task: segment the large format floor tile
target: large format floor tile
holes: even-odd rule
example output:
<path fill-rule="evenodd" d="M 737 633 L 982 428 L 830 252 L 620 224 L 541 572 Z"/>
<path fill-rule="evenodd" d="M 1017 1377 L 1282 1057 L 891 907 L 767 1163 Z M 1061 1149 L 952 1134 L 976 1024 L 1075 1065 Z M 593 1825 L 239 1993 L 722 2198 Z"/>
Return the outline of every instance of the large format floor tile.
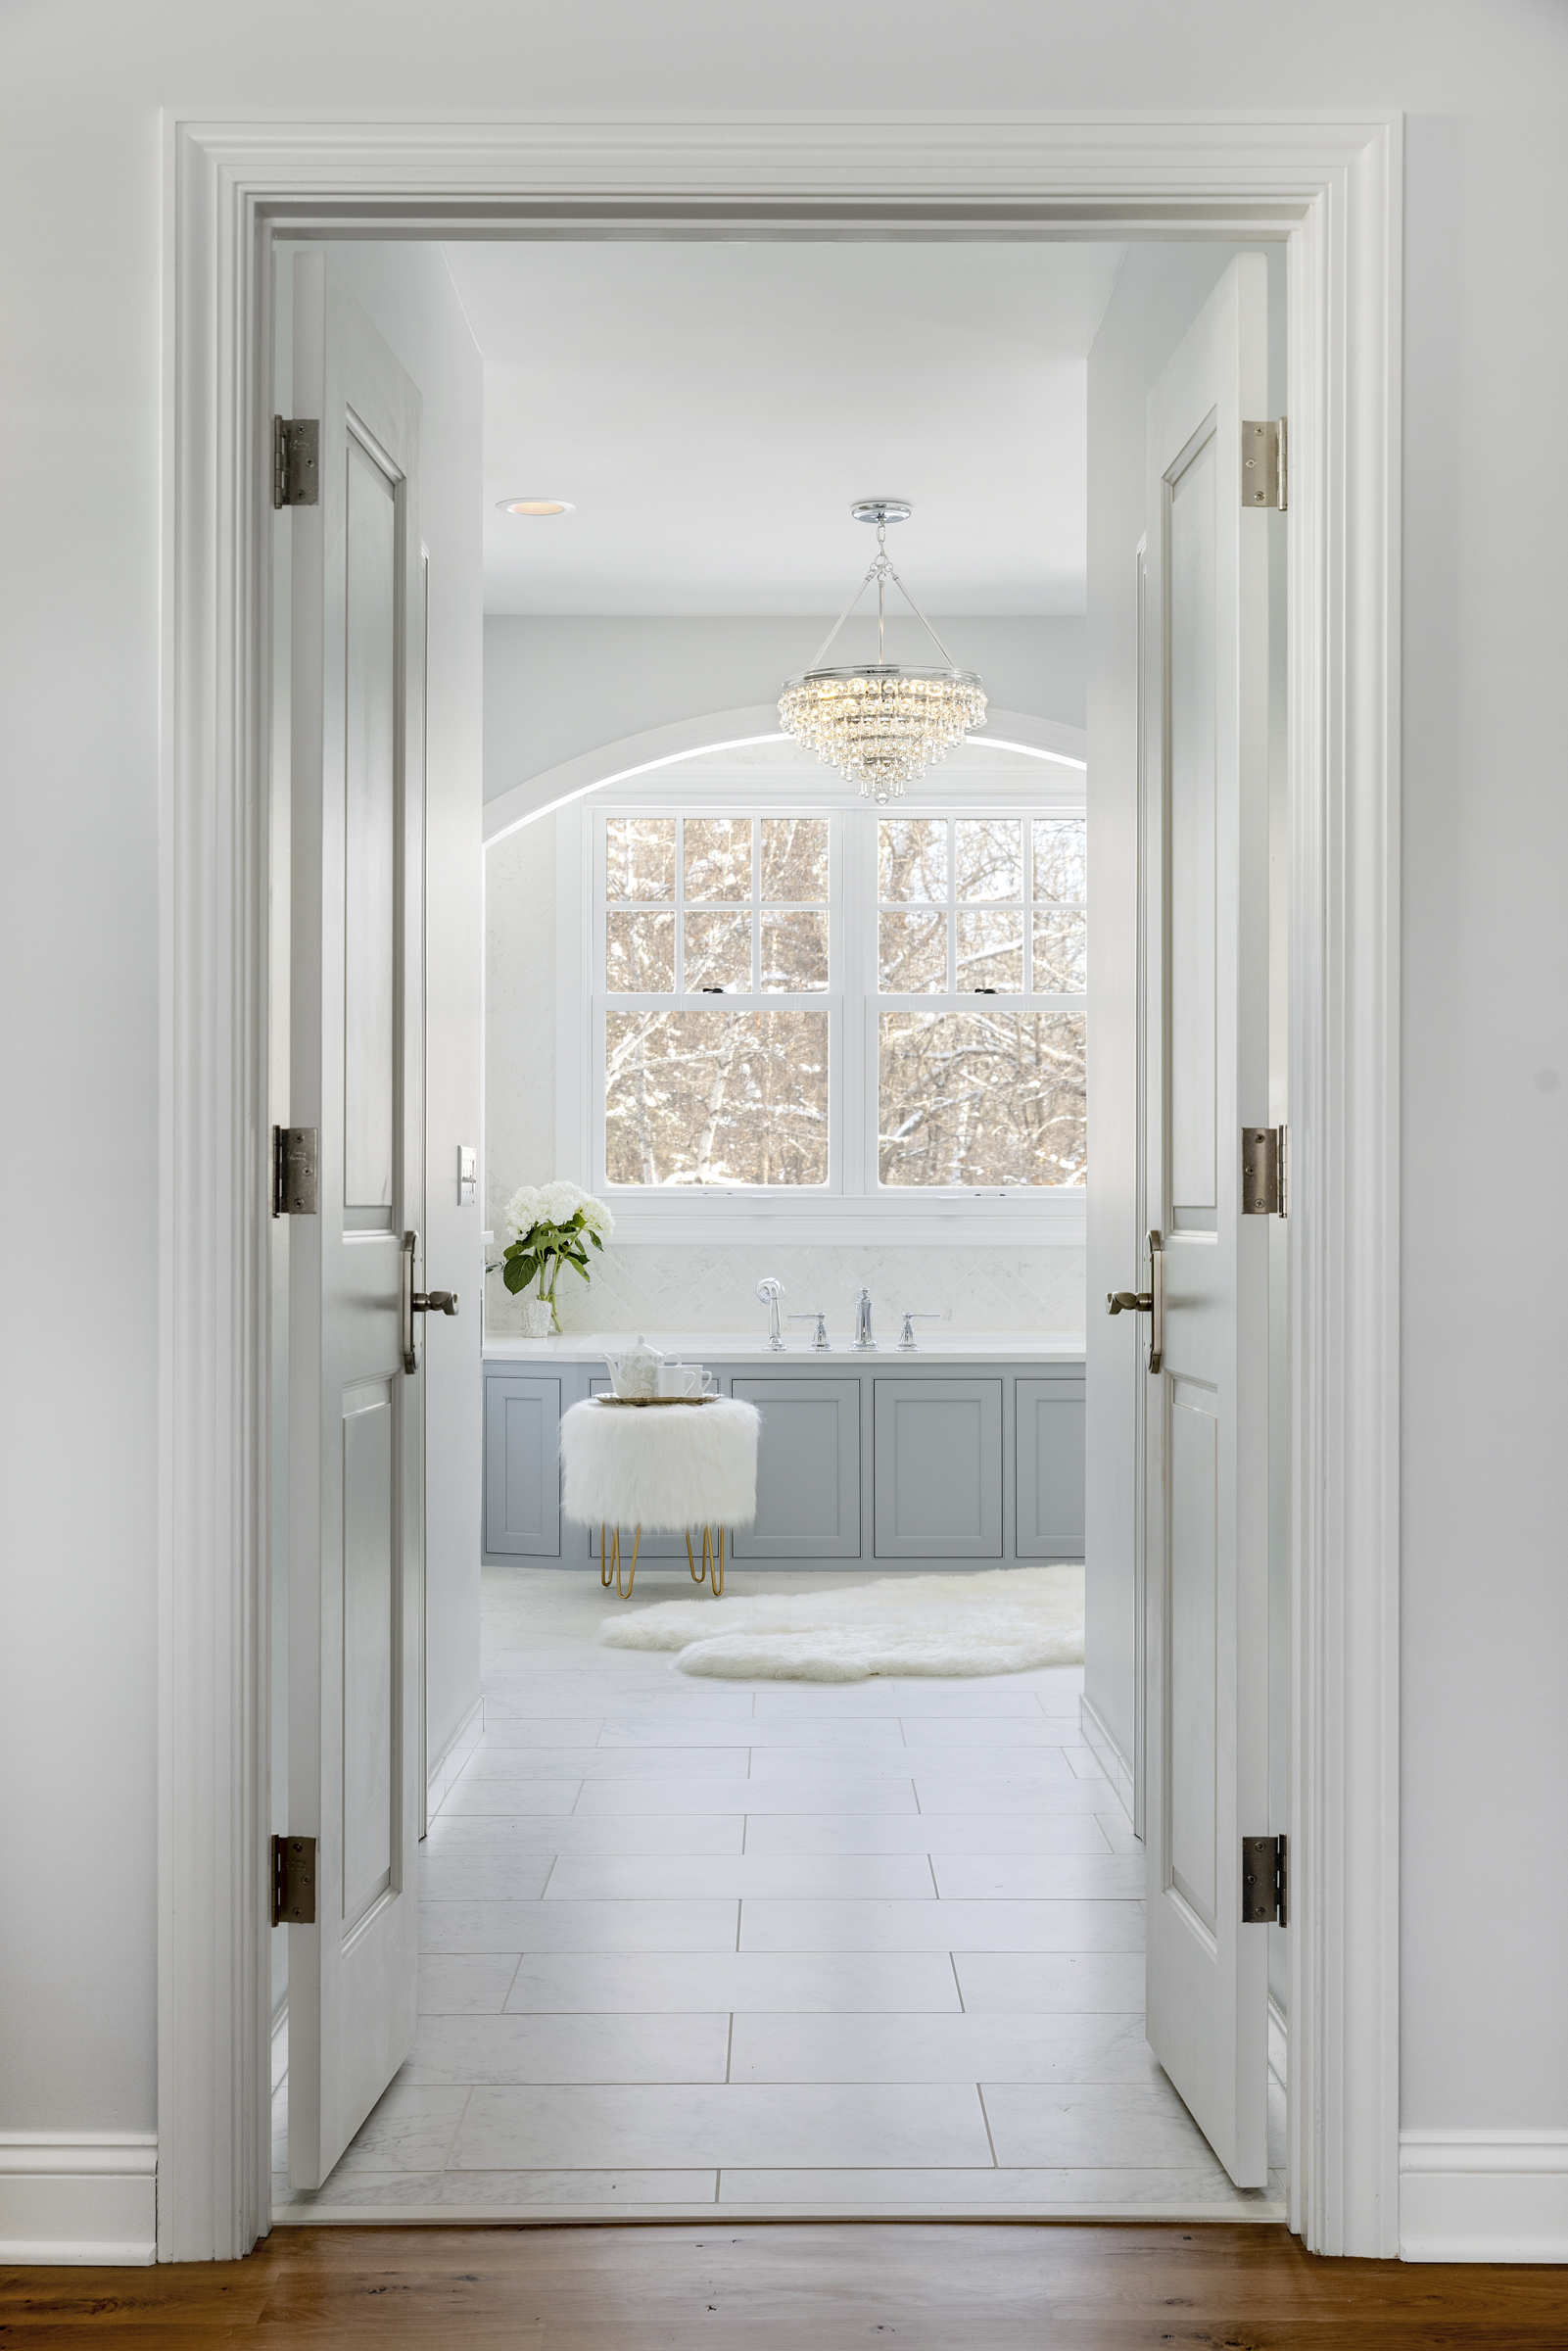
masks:
<path fill-rule="evenodd" d="M 635 1953 L 733 1950 L 736 1947 L 739 1903 L 733 1899 L 637 1899 L 536 1901 L 531 1903 L 468 1901 L 420 1904 L 420 1943 L 424 1951 L 628 1952 Z"/>
<path fill-rule="evenodd" d="M 1117 2086 L 1042 2087 L 1009 2082 L 981 2085 L 997 2161 L 1002 2166 L 1133 2167 L 1138 2165 L 1209 2167 L 1214 2161 L 1206 2141 L 1168 2083 Z"/>
<path fill-rule="evenodd" d="M 420 2008 L 414 2048 L 323 2190 L 292 2196 L 286 2185 L 286 2088 L 274 2105 L 273 2170 L 280 2218 L 715 2211 L 963 2214 L 1273 2213 L 1274 2203 L 1234 2191 L 1153 2057 L 1142 2029 L 1144 1849 L 1079 1726 L 1080 1668 L 1000 1677 L 887 1677 L 855 1684 L 727 1683 L 681 1675 L 666 1654 L 603 1649 L 596 1629 L 620 1608 L 589 1573 L 486 1570 L 483 1726 L 459 1760 L 419 1855 Z M 642 1570 L 631 1610 L 690 1594 L 686 1573 Z M 732 1569 L 732 1590 L 799 1587 L 766 1571 Z M 820 1589 L 869 1580 L 865 1569 L 812 1577 Z M 1281 2142 L 1281 2095 L 1270 2102 L 1270 2160 Z"/>
<path fill-rule="evenodd" d="M 478 2087 L 469 2098 L 451 2156 L 452 2169 L 607 2168 L 622 2163 L 640 2167 L 770 2166 L 895 2163 L 990 2166 L 991 2150 L 978 2096 L 973 2086 L 875 2086 L 736 2087 L 604 2087 L 517 2088 Z"/>
<path fill-rule="evenodd" d="M 725 2081 L 731 2029 L 730 2012 L 624 2014 L 595 2010 L 585 2013 L 420 2015 L 413 2053 L 399 2072 L 398 2085 L 449 2085 L 625 2082 L 721 2083 Z"/>
<path fill-rule="evenodd" d="M 947 1952 L 738 1951 L 639 1956 L 612 1954 L 543 1954 L 522 1959 L 506 2001 L 509 2011 L 600 2013 L 815 2010 L 875 2013 L 957 2009 L 960 2003 L 952 1963 Z"/>
<path fill-rule="evenodd" d="M 832 1811 L 752 1817 L 746 1823 L 746 1854 L 883 1854 L 919 1852 L 939 1861 L 942 1855 L 1106 1853 L 1113 1849 L 1112 1823 L 1079 1805 L 1069 1812 L 929 1814 L 908 1817 Z"/>
<path fill-rule="evenodd" d="M 936 1883 L 926 1851 L 889 1854 L 777 1854 L 749 1851 L 736 1855 L 680 1857 L 667 1855 L 561 1856 L 543 1890 L 548 1900 L 643 1897 L 714 1898 L 723 1896 L 819 1899 L 885 1896 L 908 1899 L 936 1899 Z"/>
<path fill-rule="evenodd" d="M 1142 2014 L 1019 2016 L 992 2012 L 914 2015 L 775 2014 L 736 2016 L 728 2074 L 731 2082 L 972 2082 L 1004 2080 L 1021 2084 L 1149 2086 L 1164 2079 L 1144 2037 Z"/>
<path fill-rule="evenodd" d="M 978 1952 L 1143 1952 L 1144 1915 L 1140 1901 L 942 1901 L 934 1903 L 887 1901 L 745 1901 L 740 1920 L 740 1950 L 879 1950 Z"/>

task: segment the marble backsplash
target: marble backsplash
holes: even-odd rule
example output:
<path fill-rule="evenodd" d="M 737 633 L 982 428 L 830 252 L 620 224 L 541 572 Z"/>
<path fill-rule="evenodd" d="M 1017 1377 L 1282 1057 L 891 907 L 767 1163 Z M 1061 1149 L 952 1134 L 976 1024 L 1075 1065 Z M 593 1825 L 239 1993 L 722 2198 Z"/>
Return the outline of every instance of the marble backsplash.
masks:
<path fill-rule="evenodd" d="M 770 1243 L 718 1246 L 612 1243 L 595 1265 L 590 1286 L 565 1270 L 556 1290 L 563 1331 L 735 1332 L 766 1329 L 766 1309 L 755 1296 L 758 1278 L 773 1274 L 784 1284 L 784 1312 L 825 1311 L 830 1332 L 840 1341 L 852 1333 L 852 1295 L 863 1283 L 872 1289 L 876 1333 L 888 1344 L 895 1340 L 904 1311 L 934 1310 L 944 1321 L 918 1326 L 927 1332 L 1082 1333 L 1085 1314 L 1085 1252 L 1077 1247 L 780 1247 Z M 493 1273 L 487 1282 L 486 1328 L 493 1335 L 523 1335 L 521 1305 Z M 787 1335 L 809 1338 L 809 1324 L 784 1324 Z"/>

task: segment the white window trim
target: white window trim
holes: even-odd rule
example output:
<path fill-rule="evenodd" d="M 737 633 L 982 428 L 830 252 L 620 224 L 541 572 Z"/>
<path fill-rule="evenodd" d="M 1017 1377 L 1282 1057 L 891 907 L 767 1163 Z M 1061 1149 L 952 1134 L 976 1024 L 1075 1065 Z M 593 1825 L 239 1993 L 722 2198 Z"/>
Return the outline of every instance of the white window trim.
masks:
<path fill-rule="evenodd" d="M 1088 1188 L 938 1190 L 863 1189 L 876 1159 L 875 1023 L 882 1006 L 946 999 L 879 998 L 874 988 L 875 936 L 869 916 L 875 811 L 815 768 L 806 775 L 706 767 L 672 778 L 667 770 L 641 790 L 626 787 L 576 800 L 556 810 L 556 1173 L 606 1198 L 614 1211 L 617 1238 L 626 1243 L 740 1243 L 769 1239 L 781 1245 L 1084 1246 Z M 603 820 L 624 814 L 668 815 L 717 805 L 749 815 L 824 813 L 833 820 L 832 874 L 833 943 L 830 990 L 804 1001 L 827 1004 L 831 1019 L 832 1146 L 829 1184 L 809 1192 L 706 1186 L 650 1193 L 608 1185 L 604 1171 L 604 1118 L 598 1083 L 606 998 L 590 984 L 602 967 L 603 928 L 594 846 Z M 986 813 L 1082 814 L 1083 773 L 1042 763 L 1039 771 L 1003 770 L 984 776 L 929 773 L 902 804 Z"/>

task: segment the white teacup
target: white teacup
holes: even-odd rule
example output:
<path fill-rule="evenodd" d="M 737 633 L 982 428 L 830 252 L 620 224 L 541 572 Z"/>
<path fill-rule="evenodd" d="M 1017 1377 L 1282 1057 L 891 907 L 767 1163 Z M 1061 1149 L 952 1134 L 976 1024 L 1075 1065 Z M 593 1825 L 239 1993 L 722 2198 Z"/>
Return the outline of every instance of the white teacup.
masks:
<path fill-rule="evenodd" d="M 666 1362 L 659 1368 L 659 1392 L 662 1397 L 694 1397 L 717 1392 L 714 1376 L 702 1367 L 671 1362 Z"/>

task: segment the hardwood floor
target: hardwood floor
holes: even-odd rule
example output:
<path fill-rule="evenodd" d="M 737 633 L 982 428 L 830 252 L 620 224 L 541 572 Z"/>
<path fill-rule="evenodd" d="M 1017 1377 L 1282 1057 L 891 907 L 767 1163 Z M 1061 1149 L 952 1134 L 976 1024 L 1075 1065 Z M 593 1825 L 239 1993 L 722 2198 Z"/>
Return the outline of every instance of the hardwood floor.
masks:
<path fill-rule="evenodd" d="M 0 2273 L 0 2345 L 27 2350 L 114 2342 L 178 2351 L 265 2342 L 301 2351 L 374 2344 L 378 2351 L 835 2351 L 886 2341 L 890 2351 L 1402 2351 L 1470 2344 L 1492 2351 L 1560 2351 L 1568 2342 L 1568 2270 L 1541 2267 L 1439 2267 L 1315 2259 L 1271 2225 L 746 2225 L 437 2230 L 299 2227 L 278 2231 L 245 2263 L 145 2270 L 12 2269 Z"/>

